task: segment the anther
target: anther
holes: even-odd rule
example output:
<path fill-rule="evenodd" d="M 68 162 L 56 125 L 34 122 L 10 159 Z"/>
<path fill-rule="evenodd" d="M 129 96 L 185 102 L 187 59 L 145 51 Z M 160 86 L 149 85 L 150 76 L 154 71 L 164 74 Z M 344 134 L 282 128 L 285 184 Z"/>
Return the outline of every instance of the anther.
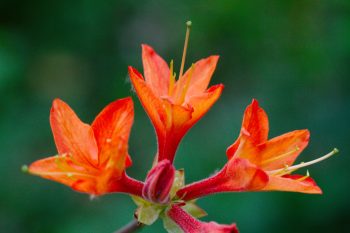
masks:
<path fill-rule="evenodd" d="M 28 173 L 29 168 L 28 167 L 27 165 L 23 165 L 21 168 L 21 171 L 24 173 Z"/>
<path fill-rule="evenodd" d="M 306 175 L 296 180 L 300 182 L 305 180 L 310 177 L 310 174 L 308 170 L 307 171 Z"/>

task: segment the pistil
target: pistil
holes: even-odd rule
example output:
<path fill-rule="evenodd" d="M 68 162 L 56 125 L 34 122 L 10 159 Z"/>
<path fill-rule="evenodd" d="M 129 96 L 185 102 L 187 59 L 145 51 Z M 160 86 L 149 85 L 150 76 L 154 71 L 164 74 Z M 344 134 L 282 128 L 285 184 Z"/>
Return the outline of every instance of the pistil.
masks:
<path fill-rule="evenodd" d="M 179 80 L 182 77 L 183 73 L 184 67 L 186 56 L 188 44 L 190 32 L 191 27 L 192 23 L 191 21 L 187 21 L 186 24 L 187 28 L 186 33 L 184 47 L 183 52 L 181 65 L 179 75 Z"/>

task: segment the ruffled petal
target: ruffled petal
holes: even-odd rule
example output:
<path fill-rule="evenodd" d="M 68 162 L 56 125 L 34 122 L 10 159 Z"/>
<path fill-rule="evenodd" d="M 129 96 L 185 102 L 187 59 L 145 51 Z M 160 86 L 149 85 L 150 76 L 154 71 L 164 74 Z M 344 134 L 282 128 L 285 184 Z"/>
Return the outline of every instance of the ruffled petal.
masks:
<path fill-rule="evenodd" d="M 97 166 L 98 162 L 98 150 L 96 142 L 94 137 L 94 133 L 92 129 L 88 124 L 84 124 L 76 115 L 72 109 L 64 102 L 58 99 L 54 99 L 50 115 L 50 122 L 53 134 L 57 149 L 59 154 L 63 154 L 67 153 L 72 155 L 74 159 L 81 163 L 89 164 L 93 166 Z"/>
<path fill-rule="evenodd" d="M 167 213 L 167 214 L 184 232 L 185 233 L 238 233 L 238 228 L 237 230 L 236 224 L 225 225 L 216 223 L 217 222 L 204 222 L 200 221 L 193 217 L 182 209 L 179 205 L 173 205 L 170 209 Z"/>
<path fill-rule="evenodd" d="M 147 84 L 151 88 L 155 95 L 160 96 L 164 96 L 168 94 L 169 82 L 169 77 L 170 73 L 168 65 L 154 50 L 153 48 L 147 45 L 143 44 L 142 47 L 142 57 L 144 72 L 145 80 Z"/>
<path fill-rule="evenodd" d="M 119 175 L 124 170 L 126 165 L 131 165 L 131 160 L 127 152 L 127 148 L 130 131 L 133 123 L 134 113 L 132 98 L 124 98 L 126 99 L 121 99 L 114 102 L 105 107 L 95 119 L 92 124 L 99 152 L 99 167 L 101 168 L 109 166 L 112 166 Z"/>
<path fill-rule="evenodd" d="M 281 191 L 298 192 L 312 194 L 322 194 L 322 190 L 318 187 L 316 183 L 313 179 L 309 177 L 305 179 L 303 176 L 299 175 L 286 175 L 281 177 L 275 176 L 270 176 L 270 178 L 268 183 L 263 189 L 263 190 L 268 191 Z"/>
<path fill-rule="evenodd" d="M 213 176 L 203 180 L 187 185 L 181 189 L 177 192 L 177 196 L 184 200 L 190 200 L 194 199 L 211 194 L 223 192 L 257 191 L 261 190 L 267 183 L 269 179 L 267 174 L 256 166 L 245 159 L 239 158 L 232 158 L 225 166 L 223 169 Z"/>

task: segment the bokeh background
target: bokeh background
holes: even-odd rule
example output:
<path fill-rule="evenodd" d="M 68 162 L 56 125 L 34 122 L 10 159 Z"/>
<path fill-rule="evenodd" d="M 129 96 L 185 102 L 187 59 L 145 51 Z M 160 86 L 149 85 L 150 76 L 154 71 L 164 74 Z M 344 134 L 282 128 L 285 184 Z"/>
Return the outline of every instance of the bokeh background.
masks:
<path fill-rule="evenodd" d="M 311 142 L 298 161 L 312 160 L 336 147 L 340 148 L 341 154 L 309 169 L 324 191 L 323 195 L 309 195 L 290 193 L 234 193 L 211 196 L 201 199 L 198 203 L 210 214 L 203 220 L 224 223 L 237 222 L 242 233 L 273 233 L 348 232 L 350 227 L 350 174 L 349 170 L 350 68 L 350 0 L 273 1 L 205 0 L 191 1 L 81 0 L 76 1 L 14 0 L 0 0 L 0 231 L 11 233 L 111 233 L 131 220 L 135 206 L 127 195 L 107 195 L 91 201 L 87 195 L 74 192 L 59 184 L 21 173 L 20 166 L 56 153 L 48 119 L 51 101 L 58 97 L 68 102 L 84 122 L 91 122 L 103 107 L 113 100 L 132 95 L 136 106 L 136 115 L 130 142 L 130 153 L 135 164 L 127 172 L 142 181 L 151 165 L 156 146 L 153 129 L 129 83 L 126 66 L 132 65 L 142 71 L 140 43 L 150 44 L 168 61 L 173 58 L 178 70 L 182 52 L 186 20 L 191 19 L 193 23 L 187 60 L 187 67 L 194 61 L 212 54 L 220 54 L 219 63 L 211 84 L 224 83 L 226 88 L 221 98 L 210 111 L 185 137 L 177 153 L 176 166 L 185 168 L 187 183 L 210 175 L 226 163 L 225 151 L 239 133 L 243 111 L 254 96 L 270 115 L 270 137 L 296 129 L 307 128 L 311 131 Z M 141 232 L 165 232 L 159 220 L 155 225 L 143 228 Z"/>

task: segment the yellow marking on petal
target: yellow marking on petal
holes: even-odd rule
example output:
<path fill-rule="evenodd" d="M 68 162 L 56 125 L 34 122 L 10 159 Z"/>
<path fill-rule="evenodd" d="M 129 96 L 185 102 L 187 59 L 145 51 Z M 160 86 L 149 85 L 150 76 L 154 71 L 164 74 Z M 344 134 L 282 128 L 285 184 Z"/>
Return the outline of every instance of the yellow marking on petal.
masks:
<path fill-rule="evenodd" d="M 308 170 L 307 171 L 306 175 L 296 180 L 297 181 L 301 182 L 310 177 L 310 174 Z"/>
<path fill-rule="evenodd" d="M 265 165 L 280 159 L 290 155 L 294 153 L 299 150 L 301 149 L 297 146 L 296 145 L 295 149 L 292 150 L 283 154 L 276 156 L 272 158 L 268 159 L 264 161 L 263 161 L 261 165 Z"/>
<path fill-rule="evenodd" d="M 292 172 L 301 168 L 309 166 L 322 161 L 331 157 L 340 151 L 336 148 L 335 147 L 332 151 L 325 155 L 317 159 L 307 162 L 303 162 L 297 165 L 291 166 L 287 168 L 284 168 L 271 171 L 268 171 L 268 173 L 274 175 L 274 174 L 278 174 L 281 172 L 286 172 L 292 173 L 289 171 L 293 171 Z M 287 174 L 289 173 L 285 173 Z"/>
<path fill-rule="evenodd" d="M 179 75 L 179 80 L 182 76 L 183 74 L 184 67 L 186 56 L 188 45 L 189 38 L 191 26 L 192 26 L 192 22 L 191 21 L 187 21 L 186 24 L 186 33 L 184 47 L 183 52 L 181 65 Z"/>

